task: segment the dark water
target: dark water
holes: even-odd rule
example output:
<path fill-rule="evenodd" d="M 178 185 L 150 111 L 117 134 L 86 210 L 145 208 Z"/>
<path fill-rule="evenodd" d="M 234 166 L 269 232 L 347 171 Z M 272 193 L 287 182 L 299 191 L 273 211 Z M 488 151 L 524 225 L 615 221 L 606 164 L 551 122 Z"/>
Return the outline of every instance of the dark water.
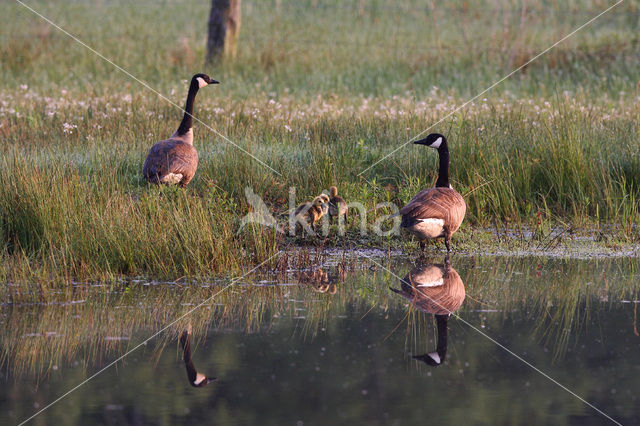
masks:
<path fill-rule="evenodd" d="M 450 264 L 420 270 L 415 264 L 398 260 L 362 259 L 345 266 L 331 262 L 319 272 L 289 273 L 248 278 L 209 304 L 85 384 L 31 420 L 31 424 L 278 424 L 604 424 L 612 422 L 578 396 L 622 424 L 640 424 L 640 346 L 638 308 L 638 260 L 543 260 L 531 258 L 452 258 Z M 0 392 L 0 424 L 20 423 L 148 337 L 211 294 L 213 290 L 158 285 L 152 286 L 133 285 L 114 299 L 88 294 L 76 303 L 41 306 L 5 306 L 2 311 L 2 386 Z M 182 347 L 189 342 L 189 368 L 218 379 L 201 388 L 190 385 Z M 562 385 L 558 385 L 493 342 L 492 338 Z M 437 306 L 422 300 L 428 291 Z M 411 271 L 404 288 L 396 276 L 404 277 Z M 405 294 L 390 292 L 390 285 Z"/>

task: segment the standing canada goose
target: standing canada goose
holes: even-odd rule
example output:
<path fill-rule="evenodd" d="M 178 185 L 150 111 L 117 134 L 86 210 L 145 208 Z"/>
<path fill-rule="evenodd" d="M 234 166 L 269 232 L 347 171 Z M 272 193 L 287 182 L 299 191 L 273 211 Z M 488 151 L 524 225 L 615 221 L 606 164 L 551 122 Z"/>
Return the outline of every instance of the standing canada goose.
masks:
<path fill-rule="evenodd" d="M 146 158 L 143 168 L 143 176 L 148 182 L 156 184 L 178 184 L 182 187 L 186 186 L 193 177 L 196 171 L 198 162 L 198 155 L 196 150 L 193 146 L 193 108 L 196 95 L 199 89 L 210 84 L 219 84 L 219 82 L 212 79 L 206 74 L 196 74 L 192 77 L 189 89 L 183 118 L 177 130 L 169 139 L 158 142 L 151 148 Z"/>
<path fill-rule="evenodd" d="M 465 298 L 465 290 L 464 285 L 458 273 L 450 265 L 447 258 L 444 264 L 429 264 L 416 267 L 401 281 L 401 290 L 391 288 L 389 289 L 407 299 L 418 310 L 435 315 L 438 334 L 436 351 L 421 355 L 414 356 L 413 358 L 424 362 L 432 366 L 438 366 L 444 362 L 447 350 L 448 328 L 448 319 L 451 313 L 459 309 Z"/>
<path fill-rule="evenodd" d="M 348 214 L 348 209 L 346 201 L 342 197 L 338 196 L 338 191 L 336 186 L 332 186 L 330 189 L 329 214 L 330 218 L 337 217 L 340 219 L 342 216 L 346 222 Z"/>
<path fill-rule="evenodd" d="M 425 249 L 425 240 L 443 237 L 448 252 L 450 252 L 449 240 L 454 232 L 458 229 L 464 218 L 466 210 L 466 204 L 461 195 L 452 188 L 449 182 L 449 152 L 446 139 L 443 135 L 435 133 L 413 143 L 415 144 L 426 145 L 438 150 L 439 158 L 439 172 L 435 187 L 422 190 L 406 205 L 399 212 L 402 217 L 401 225 L 419 238 L 421 250 Z"/>
<path fill-rule="evenodd" d="M 183 349 L 183 358 L 185 365 L 189 384 L 194 387 L 204 387 L 209 383 L 217 380 L 215 377 L 211 378 L 197 371 L 192 361 L 191 344 L 190 340 L 191 334 L 190 325 L 188 330 L 183 331 L 180 337 L 180 342 Z"/>

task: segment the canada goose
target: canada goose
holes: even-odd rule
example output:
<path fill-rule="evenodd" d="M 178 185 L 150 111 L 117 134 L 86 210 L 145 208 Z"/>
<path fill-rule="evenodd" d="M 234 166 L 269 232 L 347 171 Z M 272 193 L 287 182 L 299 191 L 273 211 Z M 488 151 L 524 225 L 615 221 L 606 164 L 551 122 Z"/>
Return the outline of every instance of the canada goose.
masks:
<path fill-rule="evenodd" d="M 183 358 L 185 365 L 189 384 L 194 387 L 204 387 L 210 382 L 218 380 L 214 377 L 208 377 L 197 371 L 193 363 L 190 342 L 191 331 L 189 326 L 189 330 L 183 331 L 180 337 L 180 342 L 183 349 Z"/>
<path fill-rule="evenodd" d="M 348 209 L 347 204 L 343 198 L 338 195 L 338 191 L 336 186 L 332 186 L 330 189 L 329 214 L 330 218 L 337 217 L 343 217 L 346 223 L 348 213 Z"/>
<path fill-rule="evenodd" d="M 458 229 L 464 218 L 466 210 L 466 204 L 461 195 L 452 188 L 449 182 L 449 153 L 446 139 L 443 135 L 435 133 L 413 143 L 415 144 L 426 145 L 438 150 L 439 158 L 439 172 L 435 187 L 422 190 L 406 205 L 399 212 L 402 217 L 401 226 L 417 236 L 420 241 L 420 247 L 424 251 L 426 239 L 444 238 L 447 252 L 450 252 L 449 240 L 454 232 Z"/>
<path fill-rule="evenodd" d="M 298 218 L 298 221 L 296 225 L 296 232 L 297 234 L 302 227 L 300 222 L 302 221 L 310 225 L 313 231 L 315 232 L 315 225 L 328 211 L 329 198 L 326 194 L 322 194 L 314 198 L 312 202 L 306 202 L 299 205 L 294 212 L 294 216 Z"/>
<path fill-rule="evenodd" d="M 177 130 L 169 139 L 158 142 L 151 148 L 146 158 L 143 168 L 143 176 L 148 182 L 156 184 L 178 184 L 182 187 L 186 186 L 193 177 L 196 171 L 198 162 L 198 155 L 196 150 L 193 146 L 193 109 L 195 97 L 199 89 L 210 84 L 218 84 L 219 82 L 212 79 L 206 74 L 196 74 L 192 77 L 189 89 L 183 118 Z"/>
<path fill-rule="evenodd" d="M 446 356 L 448 331 L 447 327 L 449 315 L 460 308 L 465 298 L 465 290 L 464 285 L 458 273 L 450 265 L 447 258 L 444 264 L 429 264 L 416 267 L 401 281 L 401 290 L 391 288 L 389 289 L 407 299 L 418 310 L 435 315 L 438 333 L 437 346 L 436 352 L 431 352 L 426 354 L 414 356 L 414 359 L 420 360 L 432 366 L 437 366 L 443 363 Z"/>

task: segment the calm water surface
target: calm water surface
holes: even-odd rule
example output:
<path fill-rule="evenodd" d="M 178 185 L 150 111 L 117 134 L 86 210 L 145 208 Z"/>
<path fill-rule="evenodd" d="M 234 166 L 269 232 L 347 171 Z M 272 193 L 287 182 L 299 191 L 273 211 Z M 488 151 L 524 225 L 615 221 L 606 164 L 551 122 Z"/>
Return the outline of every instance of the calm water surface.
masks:
<path fill-rule="evenodd" d="M 622 424 L 640 424 L 639 260 L 576 260 L 453 256 L 448 266 L 438 257 L 419 264 L 400 258 L 342 260 L 323 257 L 315 267 L 300 268 L 290 263 L 284 273 L 249 276 L 185 318 L 33 419 L 30 424 L 271 424 L 275 425 L 378 424 L 608 424 L 606 417 L 492 341 L 496 341 Z M 112 287 L 81 288 L 57 304 L 2 307 L 2 384 L 0 392 L 0 424 L 18 424 L 219 290 L 219 286 L 183 286 L 140 282 Z"/>

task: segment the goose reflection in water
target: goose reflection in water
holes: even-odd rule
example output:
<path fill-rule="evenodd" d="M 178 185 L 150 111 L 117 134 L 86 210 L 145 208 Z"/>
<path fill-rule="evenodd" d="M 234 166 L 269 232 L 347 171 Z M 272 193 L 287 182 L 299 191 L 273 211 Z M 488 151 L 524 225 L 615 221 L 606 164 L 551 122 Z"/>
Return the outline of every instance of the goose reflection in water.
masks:
<path fill-rule="evenodd" d="M 449 259 L 445 258 L 444 264 L 422 264 L 410 271 L 405 278 L 401 280 L 401 289 L 389 288 L 394 292 L 405 298 L 420 311 L 433 314 L 436 319 L 438 335 L 436 351 L 421 355 L 414 356 L 414 359 L 422 361 L 431 366 L 440 366 L 444 361 L 447 353 L 448 321 L 450 314 L 459 309 L 465 298 L 465 290 L 464 285 L 457 271 L 450 266 Z"/>
<path fill-rule="evenodd" d="M 183 331 L 180 337 L 180 342 L 183 349 L 183 358 L 185 365 L 189 384 L 194 387 L 205 387 L 208 383 L 218 380 L 214 377 L 209 377 L 197 371 L 192 359 L 191 344 L 191 325 L 189 325 L 188 329 Z"/>

